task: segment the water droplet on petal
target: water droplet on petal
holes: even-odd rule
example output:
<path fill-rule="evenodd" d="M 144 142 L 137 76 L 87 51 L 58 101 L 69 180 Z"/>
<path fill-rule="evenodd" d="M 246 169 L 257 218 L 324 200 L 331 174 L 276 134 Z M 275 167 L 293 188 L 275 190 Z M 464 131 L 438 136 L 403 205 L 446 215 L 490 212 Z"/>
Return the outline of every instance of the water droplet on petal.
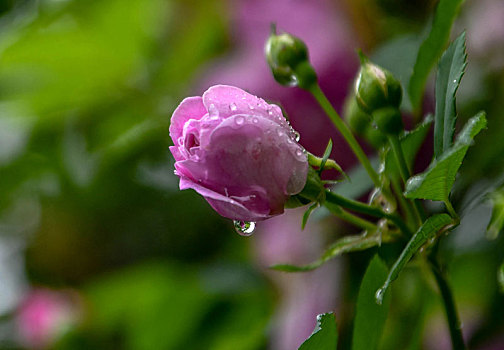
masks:
<path fill-rule="evenodd" d="M 259 120 L 257 117 L 254 117 L 252 120 L 253 123 L 256 124 L 260 121 Z"/>
<path fill-rule="evenodd" d="M 214 104 L 210 104 L 208 111 L 210 119 L 218 119 L 219 115 L 219 111 L 217 109 Z"/>
<path fill-rule="evenodd" d="M 254 110 L 254 106 L 251 104 L 248 105 L 248 106 L 250 110 Z"/>
<path fill-rule="evenodd" d="M 281 129 L 277 129 L 277 133 L 278 137 L 282 137 L 284 134 L 284 133 Z"/>
<path fill-rule="evenodd" d="M 243 125 L 245 121 L 245 117 L 241 116 L 239 116 L 235 119 L 235 123 L 238 125 Z"/>
<path fill-rule="evenodd" d="M 296 131 L 294 131 L 294 138 L 296 142 L 299 142 L 300 140 L 300 133 Z"/>
<path fill-rule="evenodd" d="M 236 232 L 242 236 L 250 236 L 253 234 L 256 225 L 255 222 L 242 221 L 234 220 L 234 227 Z"/>
<path fill-rule="evenodd" d="M 237 109 L 237 107 L 235 103 L 231 103 L 229 106 L 229 109 L 232 111 L 236 111 Z"/>

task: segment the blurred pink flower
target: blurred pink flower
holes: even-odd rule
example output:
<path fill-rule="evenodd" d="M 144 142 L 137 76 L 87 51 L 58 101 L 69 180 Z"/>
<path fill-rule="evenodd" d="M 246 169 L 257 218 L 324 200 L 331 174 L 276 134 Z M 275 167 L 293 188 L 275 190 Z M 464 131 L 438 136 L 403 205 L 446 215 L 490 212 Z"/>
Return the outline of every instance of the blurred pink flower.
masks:
<path fill-rule="evenodd" d="M 302 148 L 296 141 L 296 135 L 283 116 L 280 108 L 235 87 L 222 85 L 210 87 L 202 96 L 185 98 L 172 115 L 170 128 L 170 135 L 175 145 L 169 148 L 176 160 L 175 166 L 177 174 L 180 178 L 180 189 L 192 188 L 204 197 L 219 214 L 230 219 L 248 221 L 259 221 L 283 213 L 285 203 L 290 195 L 300 193 L 306 182 L 308 167 L 307 157 Z"/>
<path fill-rule="evenodd" d="M 47 347 L 65 333 L 70 327 L 76 324 L 78 317 L 78 308 L 76 304 L 75 297 L 66 292 L 39 288 L 31 291 L 24 299 L 17 311 L 16 318 L 17 329 L 21 344 L 26 347 L 32 349 L 42 349 Z"/>

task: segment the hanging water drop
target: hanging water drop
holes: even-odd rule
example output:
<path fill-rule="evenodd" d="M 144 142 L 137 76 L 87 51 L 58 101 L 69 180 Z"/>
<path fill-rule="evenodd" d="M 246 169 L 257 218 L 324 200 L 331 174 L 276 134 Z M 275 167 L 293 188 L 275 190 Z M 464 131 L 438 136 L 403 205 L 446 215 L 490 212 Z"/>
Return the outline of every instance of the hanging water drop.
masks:
<path fill-rule="evenodd" d="M 251 236 L 253 233 L 255 229 L 256 223 L 254 222 L 242 221 L 234 220 L 234 226 L 235 230 L 239 235 L 244 236 Z"/>
<path fill-rule="evenodd" d="M 375 295 L 376 302 L 378 305 L 382 305 L 384 295 L 385 291 L 384 288 L 379 288 L 381 289 L 378 289 Z"/>
<path fill-rule="evenodd" d="M 294 138 L 296 142 L 299 142 L 300 140 L 300 133 L 296 131 L 294 131 Z"/>
<path fill-rule="evenodd" d="M 306 160 L 306 156 L 304 152 L 304 149 L 297 148 L 295 152 L 295 156 L 301 161 L 305 161 Z"/>

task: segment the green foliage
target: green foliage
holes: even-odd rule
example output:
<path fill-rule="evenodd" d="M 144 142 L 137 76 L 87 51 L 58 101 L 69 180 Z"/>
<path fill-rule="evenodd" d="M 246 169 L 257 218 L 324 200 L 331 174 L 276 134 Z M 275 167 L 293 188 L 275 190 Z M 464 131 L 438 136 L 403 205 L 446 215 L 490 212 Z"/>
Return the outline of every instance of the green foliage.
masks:
<path fill-rule="evenodd" d="M 465 32 L 463 32 L 449 47 L 445 52 L 440 60 L 436 80 L 436 106 L 434 136 L 434 153 L 436 158 L 439 157 L 452 146 L 455 131 L 456 117 L 456 94 L 467 65 L 467 55 L 465 49 Z"/>
<path fill-rule="evenodd" d="M 497 278 L 499 285 L 499 287 L 502 293 L 504 293 L 504 261 L 500 266 L 497 273 Z"/>
<path fill-rule="evenodd" d="M 118 332 L 123 332 L 123 349 L 133 349 L 137 350 L 157 348 L 168 349 L 178 349 L 186 347 L 193 349 L 230 349 L 251 350 L 260 348 L 264 342 L 264 328 L 269 316 L 269 297 L 259 288 L 260 282 L 246 270 L 223 266 L 200 271 L 172 263 L 157 262 L 143 264 L 128 268 L 97 280 L 87 288 L 87 295 L 93 311 L 94 322 L 90 331 L 96 339 L 110 339 Z M 219 315 L 218 320 L 214 319 L 215 315 Z"/>
<path fill-rule="evenodd" d="M 313 270 L 324 264 L 326 262 L 344 253 L 365 250 L 378 245 L 381 243 L 381 237 L 378 235 L 374 235 L 362 234 L 364 235 L 349 236 L 343 237 L 330 246 L 319 259 L 307 265 L 299 266 L 288 264 L 277 264 L 269 267 L 272 269 L 287 272 L 304 272 Z"/>
<path fill-rule="evenodd" d="M 3 34 L 13 42 L 5 48 L 0 59 L 0 81 L 3 86 L 11 86 L 5 91 L 3 99 L 15 101 L 23 100 L 37 113 L 44 113 L 45 118 L 62 118 L 66 115 L 60 112 L 98 103 L 106 103 L 120 94 L 126 87 L 125 78 L 137 74 L 146 57 L 145 47 L 153 44 L 153 40 L 162 28 L 162 23 L 171 13 L 169 3 L 158 0 L 144 1 L 136 0 L 125 3 L 119 0 L 94 2 L 86 5 L 77 3 L 71 4 L 63 11 L 46 17 L 41 16 L 20 30 L 14 27 Z"/>
<path fill-rule="evenodd" d="M 332 151 L 333 144 L 331 139 L 330 139 L 327 145 L 325 150 L 321 161 L 319 171 L 318 169 L 319 176 L 322 172 Z"/>
<path fill-rule="evenodd" d="M 462 131 L 459 135 L 454 145 L 439 157 L 432 162 L 427 170 L 421 174 L 411 177 L 406 184 L 405 196 L 408 198 L 417 198 L 441 201 L 448 201 L 449 196 L 458 170 L 461 165 L 466 153 L 474 138 L 482 129 L 486 127 L 486 118 L 484 112 L 481 112 L 469 120 Z"/>
<path fill-rule="evenodd" d="M 372 350 L 378 348 L 388 314 L 390 302 L 390 296 L 386 297 L 382 305 L 378 305 L 375 301 L 375 292 L 380 287 L 382 282 L 387 276 L 388 270 L 384 262 L 376 255 L 371 261 L 366 271 L 359 290 L 356 307 L 356 314 L 354 323 L 352 347 L 353 350 Z"/>
<path fill-rule="evenodd" d="M 317 202 L 309 206 L 307 210 L 305 212 L 302 219 L 302 229 L 303 231 L 309 218 L 311 214 L 319 205 L 319 203 Z"/>
<path fill-rule="evenodd" d="M 449 215 L 442 213 L 444 214 L 437 214 L 428 218 L 418 230 L 411 238 L 406 246 L 402 251 L 399 257 L 394 264 L 387 277 L 383 285 L 376 293 L 376 301 L 380 304 L 382 303 L 384 296 L 389 286 L 399 275 L 402 270 L 415 253 L 419 250 L 422 245 L 426 243 L 429 239 L 434 238 L 441 229 L 452 223 L 452 219 Z"/>
<path fill-rule="evenodd" d="M 334 313 L 326 313 L 317 316 L 317 325 L 314 330 L 312 334 L 297 350 L 334 350 L 337 348 L 338 338 L 338 334 L 337 325 Z"/>
<path fill-rule="evenodd" d="M 419 110 L 422 100 L 427 79 L 431 70 L 441 55 L 449 39 L 451 28 L 463 0 L 441 0 L 437 6 L 432 25 L 431 30 L 429 34 L 420 47 L 412 75 L 410 79 L 408 90 L 414 112 Z"/>

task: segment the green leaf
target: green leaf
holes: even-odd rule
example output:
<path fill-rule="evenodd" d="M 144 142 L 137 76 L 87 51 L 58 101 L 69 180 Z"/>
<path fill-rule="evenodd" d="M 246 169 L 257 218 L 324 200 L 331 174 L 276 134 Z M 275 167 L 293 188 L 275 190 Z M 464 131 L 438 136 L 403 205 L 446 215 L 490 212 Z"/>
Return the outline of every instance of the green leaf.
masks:
<path fill-rule="evenodd" d="M 432 124 L 432 117 L 428 116 L 422 123 L 413 130 L 403 135 L 400 139 L 401 145 L 408 168 L 411 169 L 414 163 L 417 153 L 424 141 Z M 393 153 L 389 151 L 386 156 L 385 161 L 385 170 L 389 178 L 399 178 L 400 176 L 398 168 Z"/>
<path fill-rule="evenodd" d="M 489 223 L 487 227 L 487 239 L 496 239 L 499 233 L 504 227 L 504 190 L 499 190 L 501 191 L 494 192 L 489 196 L 493 206 L 492 211 L 492 215 Z"/>
<path fill-rule="evenodd" d="M 454 145 L 439 158 L 434 160 L 426 171 L 418 175 L 413 176 L 407 181 L 405 195 L 408 198 L 416 198 L 443 201 L 447 201 L 458 170 L 473 139 L 482 129 L 486 127 L 486 118 L 484 112 L 480 112 L 468 121 Z"/>
<path fill-rule="evenodd" d="M 447 42 L 448 42 L 451 28 L 460 6 L 463 0 L 441 0 L 438 5 L 435 12 L 431 30 L 429 34 L 420 47 L 408 88 L 410 98 L 414 111 L 418 111 L 422 100 L 427 79 L 432 68 L 441 55 Z"/>
<path fill-rule="evenodd" d="M 456 120 L 456 100 L 455 96 L 466 68 L 467 62 L 467 57 L 465 41 L 465 31 L 447 48 L 440 61 L 436 81 L 436 105 L 434 135 L 434 154 L 437 159 L 452 146 Z"/>
<path fill-rule="evenodd" d="M 310 206 L 309 207 L 305 212 L 302 219 L 302 229 L 303 231 L 305 227 L 309 217 L 314 210 L 320 205 L 318 204 L 320 203 L 316 202 Z"/>
<path fill-rule="evenodd" d="M 419 229 L 412 237 L 406 246 L 403 250 L 391 269 L 385 282 L 381 288 L 376 291 L 376 299 L 377 303 L 381 304 L 384 296 L 391 282 L 395 281 L 406 264 L 425 242 L 436 236 L 437 232 L 446 226 L 452 223 L 452 218 L 445 213 L 439 214 L 429 217 Z"/>
<path fill-rule="evenodd" d="M 337 347 L 338 337 L 338 333 L 336 320 L 334 315 L 331 311 L 331 313 L 327 313 L 321 314 L 317 316 L 317 325 L 314 330 L 312 334 L 297 350 L 335 350 Z"/>
<path fill-rule="evenodd" d="M 386 297 L 382 306 L 375 303 L 375 291 L 380 287 L 383 280 L 387 277 L 388 269 L 382 260 L 376 255 L 371 261 L 367 269 L 360 287 L 357 300 L 355 321 L 354 324 L 352 347 L 353 350 L 368 350 L 377 349 L 387 317 L 390 303 L 390 296 Z"/>
<path fill-rule="evenodd" d="M 318 170 L 319 174 L 321 174 L 331 153 L 333 144 L 331 138 L 328 143 L 324 153 L 322 159 L 320 166 L 320 169 Z"/>
<path fill-rule="evenodd" d="M 271 269 L 287 272 L 304 272 L 314 270 L 326 262 L 342 254 L 343 253 L 355 251 L 360 251 L 368 249 L 372 247 L 380 245 L 381 241 L 381 237 L 378 233 L 374 235 L 365 235 L 347 236 L 340 239 L 330 246 L 319 259 L 309 264 L 300 266 L 288 264 L 279 264 L 270 266 Z"/>

